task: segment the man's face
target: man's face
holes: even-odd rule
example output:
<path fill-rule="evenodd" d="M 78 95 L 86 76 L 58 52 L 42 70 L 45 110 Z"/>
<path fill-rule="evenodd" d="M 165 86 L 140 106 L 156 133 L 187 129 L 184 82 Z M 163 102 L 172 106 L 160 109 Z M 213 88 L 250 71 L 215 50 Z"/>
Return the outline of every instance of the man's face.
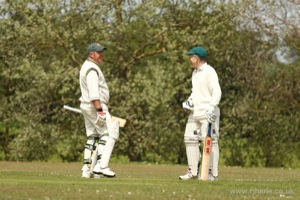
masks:
<path fill-rule="evenodd" d="M 199 61 L 199 57 L 195 55 L 189 55 L 189 60 L 192 65 L 194 68 L 198 67 Z"/>
<path fill-rule="evenodd" d="M 100 51 L 102 52 L 92 52 L 90 53 L 90 57 L 98 64 L 102 64 L 100 63 L 104 62 L 104 51 Z"/>

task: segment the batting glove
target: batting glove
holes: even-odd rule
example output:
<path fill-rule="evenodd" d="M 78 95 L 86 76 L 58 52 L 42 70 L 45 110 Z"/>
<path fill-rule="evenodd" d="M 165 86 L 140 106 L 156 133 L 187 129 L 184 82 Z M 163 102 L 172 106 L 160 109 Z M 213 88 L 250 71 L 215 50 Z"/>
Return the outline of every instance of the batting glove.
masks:
<path fill-rule="evenodd" d="M 211 123 L 215 122 L 215 121 L 217 117 L 217 116 L 214 112 L 214 106 L 209 106 L 204 114 L 209 123 Z"/>
<path fill-rule="evenodd" d="M 106 123 L 106 112 L 101 109 L 99 109 L 97 113 L 97 119 L 95 123 L 99 126 L 101 127 L 105 125 Z"/>
<path fill-rule="evenodd" d="M 192 98 L 189 98 L 188 100 L 182 103 L 182 106 L 185 111 L 188 112 L 188 113 L 193 111 L 193 105 L 194 107 L 192 100 Z"/>

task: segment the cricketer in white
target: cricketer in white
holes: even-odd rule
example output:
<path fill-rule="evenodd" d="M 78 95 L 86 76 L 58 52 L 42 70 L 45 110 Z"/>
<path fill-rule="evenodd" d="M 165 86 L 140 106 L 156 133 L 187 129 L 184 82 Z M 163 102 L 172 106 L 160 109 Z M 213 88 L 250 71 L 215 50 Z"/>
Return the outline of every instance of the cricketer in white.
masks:
<path fill-rule="evenodd" d="M 80 103 L 81 101 L 80 108 L 84 117 L 87 139 L 84 152 L 84 164 L 82 168 L 82 177 L 87 178 L 100 178 L 101 174 L 108 177 L 115 177 L 115 172 L 111 171 L 109 167 L 108 167 L 111 154 L 115 144 L 119 137 L 119 122 L 117 121 L 112 122 L 110 114 L 107 105 L 109 101 L 109 90 L 102 72 L 99 65 L 103 62 L 105 47 L 97 43 L 94 43 L 89 46 L 87 51 L 88 57 L 81 67 L 79 79 L 81 92 Z"/>
<path fill-rule="evenodd" d="M 214 68 L 207 64 L 206 59 L 206 51 L 201 45 L 193 48 L 187 53 L 189 56 L 189 60 L 194 69 L 192 76 L 192 91 L 190 96 L 186 102 L 183 102 L 183 108 L 190 113 L 188 119 L 185 130 L 184 139 L 186 149 L 188 164 L 188 169 L 186 174 L 178 177 L 183 180 L 196 179 L 200 178 L 199 166 L 201 158 L 200 149 L 199 147 L 201 142 L 205 137 L 207 133 L 209 123 L 212 123 L 212 148 L 210 160 L 209 180 L 216 180 L 218 176 L 219 146 L 218 147 L 219 131 L 219 124 L 220 110 L 218 106 L 221 98 L 221 89 L 219 83 L 218 76 Z"/>

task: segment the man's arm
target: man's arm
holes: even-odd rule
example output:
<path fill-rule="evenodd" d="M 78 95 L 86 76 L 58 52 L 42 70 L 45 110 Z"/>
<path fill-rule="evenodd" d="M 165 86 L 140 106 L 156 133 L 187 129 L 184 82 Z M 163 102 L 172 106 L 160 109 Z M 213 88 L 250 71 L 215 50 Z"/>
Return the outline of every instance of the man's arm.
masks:
<path fill-rule="evenodd" d="M 100 100 L 92 100 L 92 102 L 95 107 L 97 111 L 101 111 L 102 109 L 102 108 Z"/>
<path fill-rule="evenodd" d="M 87 75 L 87 85 L 89 92 L 89 96 L 96 110 L 101 111 L 102 109 L 99 95 L 98 84 L 98 76 L 95 70 L 91 70 Z"/>
<path fill-rule="evenodd" d="M 212 90 L 212 98 L 210 104 L 214 106 L 218 106 L 219 103 L 221 99 L 222 91 L 221 93 L 221 88 L 219 83 L 218 76 L 215 70 L 213 70 L 211 74 L 210 72 L 209 80 L 210 82 L 210 86 Z"/>

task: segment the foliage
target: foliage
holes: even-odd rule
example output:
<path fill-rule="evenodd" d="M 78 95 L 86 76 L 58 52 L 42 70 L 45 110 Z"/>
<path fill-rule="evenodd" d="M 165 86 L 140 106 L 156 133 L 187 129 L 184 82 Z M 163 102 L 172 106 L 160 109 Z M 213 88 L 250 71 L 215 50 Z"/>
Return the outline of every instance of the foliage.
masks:
<path fill-rule="evenodd" d="M 299 156 L 296 151 L 299 147 L 299 69 L 297 59 L 291 64 L 280 64 L 275 56 L 276 49 L 281 42 L 276 34 L 262 27 L 262 20 L 252 20 L 260 30 L 245 25 L 251 13 L 252 6 L 244 6 L 247 0 L 236 4 L 205 0 L 201 1 L 149 0 L 140 2 L 136 1 L 71 1 L 45 0 L 25 1 L 17 0 L 13 2 L 7 0 L 1 2 L 0 13 L 0 75 L 1 79 L 0 94 L 1 105 L 0 116 L 1 159 L 10 160 L 33 160 L 48 161 L 52 159 L 64 161 L 81 161 L 85 140 L 85 132 L 82 116 L 62 110 L 64 104 L 79 108 L 80 90 L 78 80 L 79 69 L 86 56 L 85 52 L 88 44 L 96 41 L 108 47 L 102 68 L 111 92 L 110 113 L 128 119 L 127 127 L 121 130 L 120 137 L 114 151 L 115 155 L 128 157 L 129 161 L 139 161 L 165 163 L 186 163 L 183 135 L 187 116 L 181 109 L 181 103 L 189 96 L 191 87 L 190 79 L 192 70 L 184 53 L 196 44 L 205 46 L 208 51 L 208 63 L 214 66 L 219 76 L 222 89 L 221 112 L 221 154 L 227 165 L 255 166 L 294 166 Z M 293 58 L 297 58 L 299 35 L 296 28 L 285 36 L 285 44 L 290 45 L 293 50 Z"/>

